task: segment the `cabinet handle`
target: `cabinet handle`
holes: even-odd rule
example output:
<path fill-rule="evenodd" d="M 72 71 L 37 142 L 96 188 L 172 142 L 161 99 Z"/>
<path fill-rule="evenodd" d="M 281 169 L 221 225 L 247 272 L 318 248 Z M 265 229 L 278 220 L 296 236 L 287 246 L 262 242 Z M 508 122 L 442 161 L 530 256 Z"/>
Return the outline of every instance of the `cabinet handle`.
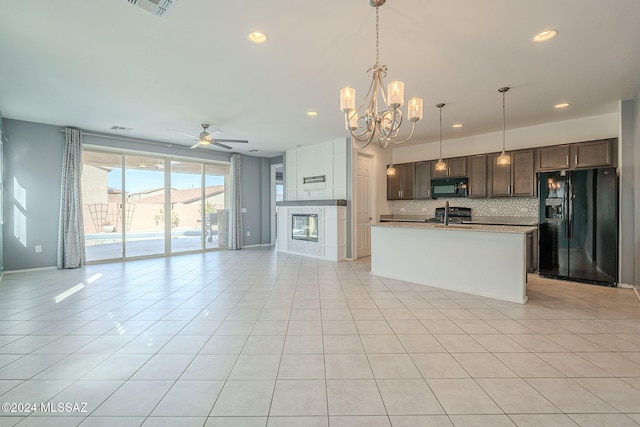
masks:
<path fill-rule="evenodd" d="M 575 160 L 574 158 L 575 162 L 576 167 L 578 164 L 578 154 L 575 154 Z"/>
<path fill-rule="evenodd" d="M 447 175 L 451 175 L 450 172 L 450 168 L 451 167 L 447 168 Z"/>
<path fill-rule="evenodd" d="M 569 157 L 567 154 L 566 159 L 566 165 L 568 168 L 569 164 Z"/>
<path fill-rule="evenodd" d="M 472 187 L 468 187 L 468 195 L 471 196 L 472 194 Z"/>
<path fill-rule="evenodd" d="M 511 191 L 511 185 L 508 185 L 508 194 L 511 195 L 512 194 Z"/>

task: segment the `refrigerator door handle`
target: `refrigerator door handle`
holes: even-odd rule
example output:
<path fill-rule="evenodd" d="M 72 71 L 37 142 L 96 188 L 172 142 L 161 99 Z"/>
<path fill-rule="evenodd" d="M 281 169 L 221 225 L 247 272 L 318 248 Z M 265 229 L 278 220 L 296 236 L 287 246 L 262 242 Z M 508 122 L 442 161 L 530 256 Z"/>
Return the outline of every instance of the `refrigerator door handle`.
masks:
<path fill-rule="evenodd" d="M 573 186 L 571 181 L 569 181 L 569 189 L 567 198 L 568 208 L 568 232 L 567 237 L 572 239 L 574 230 L 574 197 Z"/>

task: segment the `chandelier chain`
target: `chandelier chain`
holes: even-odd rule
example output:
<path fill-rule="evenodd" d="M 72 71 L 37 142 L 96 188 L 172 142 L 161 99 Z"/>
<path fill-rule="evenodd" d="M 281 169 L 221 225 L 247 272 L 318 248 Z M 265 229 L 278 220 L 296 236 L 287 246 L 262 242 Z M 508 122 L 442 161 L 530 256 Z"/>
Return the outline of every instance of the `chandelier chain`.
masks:
<path fill-rule="evenodd" d="M 379 68 L 379 6 L 376 6 L 376 68 Z"/>

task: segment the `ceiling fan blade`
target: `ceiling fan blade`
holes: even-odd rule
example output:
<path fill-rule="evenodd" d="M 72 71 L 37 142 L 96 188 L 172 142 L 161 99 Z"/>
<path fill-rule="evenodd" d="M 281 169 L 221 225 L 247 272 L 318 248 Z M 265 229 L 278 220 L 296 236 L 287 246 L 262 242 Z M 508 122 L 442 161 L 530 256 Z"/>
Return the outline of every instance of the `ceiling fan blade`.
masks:
<path fill-rule="evenodd" d="M 226 142 L 239 143 L 247 143 L 250 141 L 246 140 L 228 139 L 222 139 L 214 138 L 216 139 L 212 139 L 212 141 Z"/>
<path fill-rule="evenodd" d="M 230 150 L 232 149 L 232 147 L 222 144 L 216 141 L 211 141 L 211 144 L 214 145 Z"/>
<path fill-rule="evenodd" d="M 170 131 L 186 136 L 190 137 L 197 140 L 198 138 L 199 137 L 189 134 L 179 131 L 171 129 L 167 129 Z"/>
<path fill-rule="evenodd" d="M 199 147 L 201 144 L 199 140 L 198 142 L 190 147 L 190 149 L 193 149 Z"/>

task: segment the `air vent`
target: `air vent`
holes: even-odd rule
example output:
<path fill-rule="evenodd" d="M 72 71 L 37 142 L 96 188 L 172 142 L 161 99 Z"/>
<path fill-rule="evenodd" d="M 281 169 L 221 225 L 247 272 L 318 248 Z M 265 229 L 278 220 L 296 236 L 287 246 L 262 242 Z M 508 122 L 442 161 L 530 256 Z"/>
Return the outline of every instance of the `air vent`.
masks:
<path fill-rule="evenodd" d="M 129 132 L 133 130 L 132 128 L 128 128 L 120 126 L 114 125 L 109 129 L 116 131 L 122 131 Z"/>
<path fill-rule="evenodd" d="M 123 0 L 126 2 L 134 6 L 136 6 L 156 16 L 161 17 L 165 17 L 172 8 L 177 2 L 177 0 Z"/>
<path fill-rule="evenodd" d="M 248 153 L 256 153 L 262 151 L 257 149 L 252 149 L 248 151 L 250 152 Z"/>

